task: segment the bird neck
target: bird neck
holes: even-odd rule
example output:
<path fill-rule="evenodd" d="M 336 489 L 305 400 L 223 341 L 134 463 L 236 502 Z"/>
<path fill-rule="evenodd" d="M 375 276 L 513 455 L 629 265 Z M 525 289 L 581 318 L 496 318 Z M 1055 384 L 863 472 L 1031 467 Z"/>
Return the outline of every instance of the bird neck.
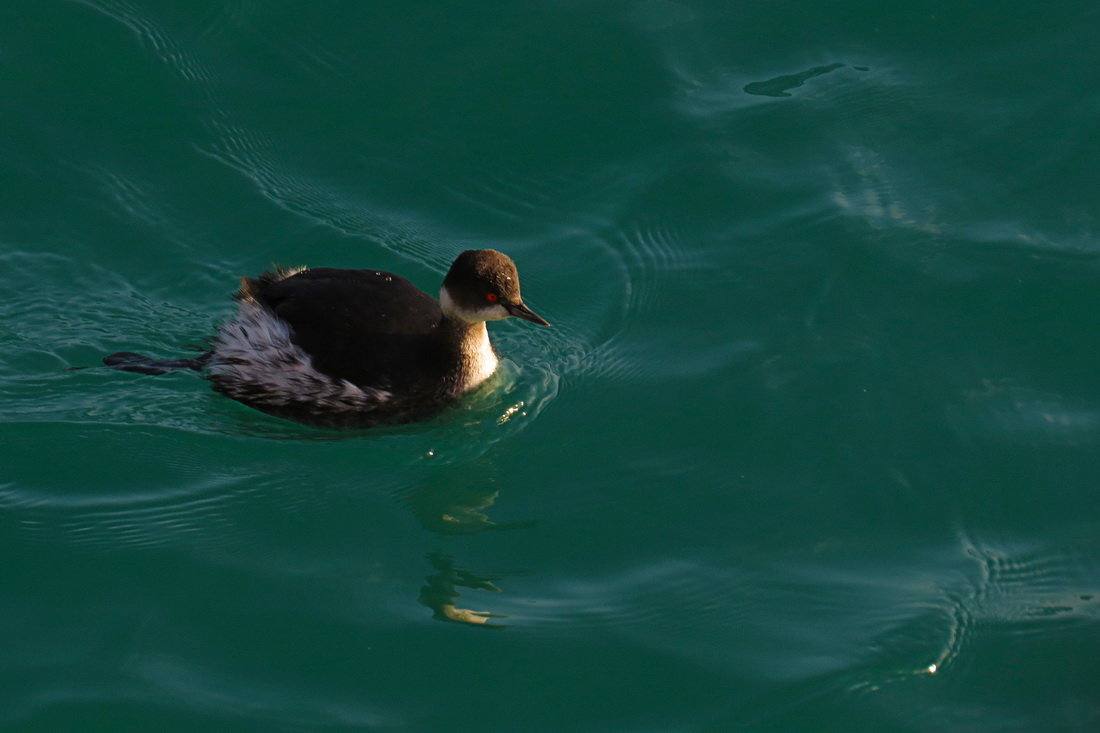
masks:
<path fill-rule="evenodd" d="M 458 389 L 462 392 L 472 389 L 490 377 L 498 366 L 498 358 L 489 338 L 487 326 L 484 321 L 473 323 L 444 313 L 441 326 L 455 351 L 459 366 Z"/>

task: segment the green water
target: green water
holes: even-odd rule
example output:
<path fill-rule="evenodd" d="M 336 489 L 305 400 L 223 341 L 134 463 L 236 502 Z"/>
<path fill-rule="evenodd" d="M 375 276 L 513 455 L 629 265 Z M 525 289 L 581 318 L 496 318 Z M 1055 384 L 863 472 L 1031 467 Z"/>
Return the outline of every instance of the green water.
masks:
<path fill-rule="evenodd" d="M 0 669 L 0 727 L 13 730 L 820 731 L 1094 731 L 1100 729 L 1100 109 L 1100 7 L 1094 2 L 603 2 L 425 3 L 118 0 L 11 0 L 0 5 Z M 496 247 L 518 261 L 527 302 L 555 328 L 510 321 L 491 327 L 505 366 L 494 385 L 429 424 L 351 434 L 311 429 L 260 414 L 217 395 L 193 372 L 150 377 L 85 367 L 120 349 L 168 357 L 192 354 L 231 313 L 237 279 L 276 264 L 386 268 L 432 291 L 459 250 Z"/>

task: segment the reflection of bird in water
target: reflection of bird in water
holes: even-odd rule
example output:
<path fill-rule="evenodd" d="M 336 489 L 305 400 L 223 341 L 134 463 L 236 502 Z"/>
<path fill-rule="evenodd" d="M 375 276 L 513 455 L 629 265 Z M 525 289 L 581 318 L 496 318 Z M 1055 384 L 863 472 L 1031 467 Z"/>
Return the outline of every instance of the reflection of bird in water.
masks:
<path fill-rule="evenodd" d="M 405 501 L 423 527 L 438 534 L 451 535 L 474 534 L 482 531 L 513 529 L 531 526 L 532 522 L 515 522 L 498 524 L 491 520 L 484 511 L 494 503 L 499 494 L 499 490 L 484 486 L 471 486 L 466 483 L 455 483 L 451 480 L 420 487 L 406 496 Z"/>
<path fill-rule="evenodd" d="M 455 602 L 459 596 L 458 587 L 495 592 L 501 591 L 493 582 L 494 577 L 481 575 L 455 567 L 451 557 L 442 553 L 428 553 L 428 558 L 437 572 L 426 578 L 426 584 L 421 590 L 418 601 L 433 610 L 433 617 L 440 620 L 481 625 L 491 628 L 504 628 L 503 624 L 489 623 L 490 618 L 502 617 L 495 613 L 474 611 L 456 607 Z"/>
<path fill-rule="evenodd" d="M 424 528 L 433 533 L 446 536 L 465 535 L 531 526 L 533 522 L 515 522 L 497 524 L 488 517 L 486 510 L 493 505 L 500 493 L 493 476 L 495 469 L 492 461 L 482 458 L 469 463 L 458 473 L 450 466 L 424 481 L 415 489 L 402 498 Z M 433 551 L 427 556 L 435 571 L 427 577 L 419 598 L 420 603 L 431 608 L 436 619 L 498 627 L 503 625 L 486 622 L 497 614 L 460 609 L 455 606 L 459 587 L 496 592 L 502 592 L 493 582 L 496 578 L 456 568 L 450 555 Z"/>

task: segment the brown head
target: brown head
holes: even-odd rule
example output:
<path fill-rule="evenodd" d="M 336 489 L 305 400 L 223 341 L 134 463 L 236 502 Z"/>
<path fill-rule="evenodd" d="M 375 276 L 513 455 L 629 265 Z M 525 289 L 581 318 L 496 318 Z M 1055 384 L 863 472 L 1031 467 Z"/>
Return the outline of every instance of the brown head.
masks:
<path fill-rule="evenodd" d="M 522 301 L 518 272 L 512 259 L 497 250 L 466 250 L 456 258 L 443 282 L 440 293 L 441 307 L 446 316 L 471 323 L 499 320 L 510 317 L 517 317 L 545 326 L 550 324 L 530 310 Z"/>

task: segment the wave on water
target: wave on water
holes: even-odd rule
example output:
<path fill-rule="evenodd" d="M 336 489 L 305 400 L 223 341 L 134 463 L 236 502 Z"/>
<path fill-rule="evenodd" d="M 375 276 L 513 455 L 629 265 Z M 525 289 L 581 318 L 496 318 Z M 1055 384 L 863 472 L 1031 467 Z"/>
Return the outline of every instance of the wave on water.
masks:
<path fill-rule="evenodd" d="M 179 75 L 185 81 L 198 83 L 210 80 L 213 76 L 182 44 L 178 43 L 164 27 L 150 18 L 146 9 L 128 0 L 68 0 L 66 1 L 87 7 L 121 24 L 132 32 L 142 46 L 150 49 L 156 57 Z"/>

